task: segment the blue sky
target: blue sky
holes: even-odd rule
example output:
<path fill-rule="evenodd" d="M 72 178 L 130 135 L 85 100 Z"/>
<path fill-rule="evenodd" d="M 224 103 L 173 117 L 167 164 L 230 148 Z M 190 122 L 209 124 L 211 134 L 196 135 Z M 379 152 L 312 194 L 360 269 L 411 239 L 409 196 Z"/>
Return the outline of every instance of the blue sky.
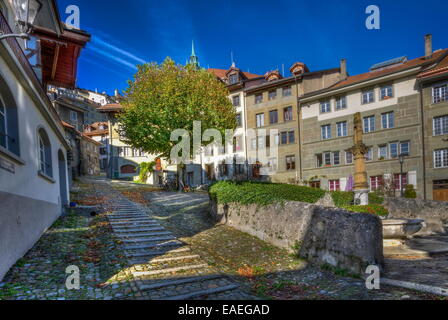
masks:
<path fill-rule="evenodd" d="M 81 12 L 81 28 L 92 34 L 92 40 L 81 54 L 78 73 L 78 87 L 112 93 L 115 88 L 122 90 L 126 88 L 128 79 L 132 79 L 136 64 L 154 61 L 161 62 L 168 56 L 183 64 L 191 52 L 191 40 L 195 41 L 196 51 L 202 66 L 227 69 L 231 63 L 231 51 L 238 68 L 263 75 L 266 71 L 285 68 L 287 76 L 289 67 L 297 60 L 306 63 L 311 71 L 337 67 L 341 58 L 347 58 L 349 74 L 365 73 L 370 66 L 378 62 L 405 55 L 411 59 L 424 54 L 424 34 L 433 33 L 433 46 L 435 50 L 448 47 L 448 39 L 446 35 L 446 13 L 448 9 L 448 1 L 442 0 L 411 1 L 393 0 L 270 0 L 156 0 L 58 0 L 62 20 L 66 19 L 65 8 L 69 5 L 77 5 Z M 366 7 L 372 4 L 377 5 L 381 12 L 381 30 L 369 30 L 365 27 Z"/>

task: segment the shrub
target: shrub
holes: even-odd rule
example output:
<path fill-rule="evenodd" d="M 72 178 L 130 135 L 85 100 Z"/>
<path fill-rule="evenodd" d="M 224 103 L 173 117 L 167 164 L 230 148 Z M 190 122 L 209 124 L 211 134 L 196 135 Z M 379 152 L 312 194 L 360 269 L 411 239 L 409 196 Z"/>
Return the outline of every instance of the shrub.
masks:
<path fill-rule="evenodd" d="M 146 183 L 147 178 L 148 180 L 148 175 L 153 173 L 155 164 L 157 163 L 153 162 L 142 162 L 140 165 L 140 171 L 139 175 L 138 182 L 142 183 Z"/>
<path fill-rule="evenodd" d="M 407 185 L 404 193 L 404 197 L 410 199 L 415 199 L 417 198 L 417 194 L 415 190 L 413 185 L 409 184 L 411 185 Z"/>
<path fill-rule="evenodd" d="M 349 211 L 361 213 L 365 213 L 374 214 L 383 217 L 389 215 L 389 211 L 384 207 L 380 205 L 373 204 L 362 206 L 360 205 L 346 206 L 343 208 Z"/>
<path fill-rule="evenodd" d="M 250 204 L 258 204 L 264 206 L 275 203 L 287 201 L 296 201 L 310 203 L 315 203 L 325 195 L 325 191 L 318 189 L 308 187 L 292 185 L 254 182 L 241 182 L 243 183 L 224 181 L 220 181 L 211 186 L 209 192 L 211 197 L 221 204 L 238 203 L 245 205 Z"/>
<path fill-rule="evenodd" d="M 335 206 L 339 207 L 348 206 L 352 205 L 354 200 L 354 192 L 348 192 L 338 191 L 334 191 L 336 192 L 331 192 L 331 195 L 334 202 Z"/>
<path fill-rule="evenodd" d="M 372 192 L 374 193 L 369 193 L 369 204 L 373 204 L 382 205 L 384 202 L 384 197 L 382 193 L 378 192 Z"/>

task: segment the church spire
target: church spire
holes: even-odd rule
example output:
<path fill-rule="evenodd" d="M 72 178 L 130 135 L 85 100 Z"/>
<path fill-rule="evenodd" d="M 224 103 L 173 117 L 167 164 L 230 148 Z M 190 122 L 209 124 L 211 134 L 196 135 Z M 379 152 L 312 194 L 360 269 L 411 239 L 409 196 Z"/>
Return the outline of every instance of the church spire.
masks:
<path fill-rule="evenodd" d="M 199 68 L 200 66 L 199 62 L 199 58 L 196 55 L 195 51 L 194 40 L 192 40 L 192 50 L 191 55 L 189 60 L 189 64 L 193 65 L 194 67 Z"/>

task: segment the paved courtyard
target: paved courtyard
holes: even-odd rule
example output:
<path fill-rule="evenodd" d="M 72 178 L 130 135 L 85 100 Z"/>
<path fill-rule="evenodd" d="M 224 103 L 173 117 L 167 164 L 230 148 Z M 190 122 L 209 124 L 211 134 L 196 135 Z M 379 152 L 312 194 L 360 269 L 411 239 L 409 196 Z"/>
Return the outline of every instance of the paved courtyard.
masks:
<path fill-rule="evenodd" d="M 74 195 L 80 204 L 100 206 L 104 212 L 94 217 L 71 214 L 59 219 L 28 254 L 13 267 L 0 285 L 0 299 L 22 300 L 35 299 L 66 300 L 96 299 L 100 300 L 125 299 L 287 299 L 295 300 L 312 299 L 334 300 L 339 299 L 366 299 L 370 300 L 389 299 L 440 299 L 441 297 L 393 287 L 384 286 L 378 291 L 366 290 L 363 280 L 347 274 L 344 270 L 328 269 L 310 265 L 287 252 L 227 226 L 215 225 L 208 216 L 208 195 L 204 193 L 175 193 L 163 192 L 146 186 L 123 182 L 113 182 L 103 179 L 84 180 L 79 186 L 79 192 Z M 81 286 L 79 290 L 67 290 L 65 286 L 66 267 L 74 264 L 80 268 Z"/>

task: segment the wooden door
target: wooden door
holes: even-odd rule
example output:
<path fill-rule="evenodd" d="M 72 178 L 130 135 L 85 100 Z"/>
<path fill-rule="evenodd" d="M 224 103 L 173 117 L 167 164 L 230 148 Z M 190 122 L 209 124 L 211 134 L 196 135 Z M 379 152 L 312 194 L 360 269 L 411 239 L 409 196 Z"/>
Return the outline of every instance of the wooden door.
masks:
<path fill-rule="evenodd" d="M 438 181 L 434 181 L 433 190 L 433 200 L 438 201 L 448 201 L 448 180 L 436 180 Z"/>

